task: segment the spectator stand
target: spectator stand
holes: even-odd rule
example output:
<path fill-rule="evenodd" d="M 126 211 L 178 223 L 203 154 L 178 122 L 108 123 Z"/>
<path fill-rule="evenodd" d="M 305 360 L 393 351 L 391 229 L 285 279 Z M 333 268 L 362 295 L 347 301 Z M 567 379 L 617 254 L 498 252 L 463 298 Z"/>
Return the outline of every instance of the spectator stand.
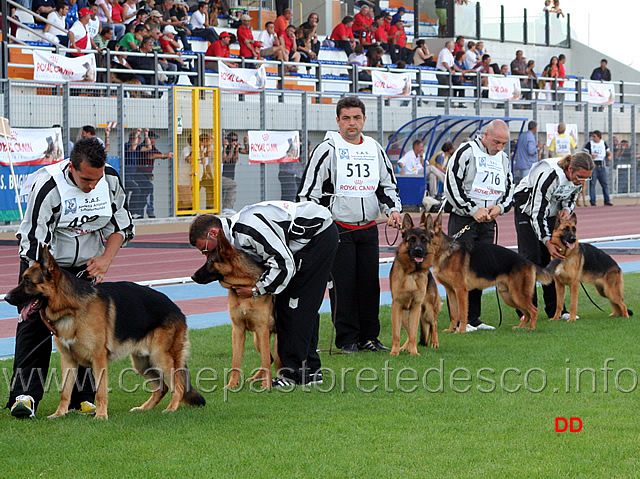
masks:
<path fill-rule="evenodd" d="M 528 118 L 510 117 L 444 116 L 439 115 L 420 117 L 405 124 L 390 137 L 386 150 L 393 164 L 397 165 L 398 160 L 411 149 L 414 140 L 421 140 L 425 145 L 425 161 L 427 162 L 435 153 L 441 149 L 443 143 L 450 141 L 458 145 L 467 138 L 473 138 L 490 122 L 496 119 L 500 119 L 506 122 L 511 130 L 518 131 L 518 135 L 523 132 Z M 398 188 L 403 205 L 421 205 L 424 194 L 427 188 L 427 178 L 425 172 L 422 176 L 410 175 L 397 175 Z M 505 150 L 510 155 L 508 144 Z M 517 128 L 520 121 L 519 130 Z"/>

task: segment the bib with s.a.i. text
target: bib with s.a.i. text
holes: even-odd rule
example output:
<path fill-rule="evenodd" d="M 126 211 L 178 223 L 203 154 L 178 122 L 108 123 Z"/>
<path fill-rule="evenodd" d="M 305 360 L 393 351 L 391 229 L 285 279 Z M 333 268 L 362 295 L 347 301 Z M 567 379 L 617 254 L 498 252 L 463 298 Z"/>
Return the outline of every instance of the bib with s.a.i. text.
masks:
<path fill-rule="evenodd" d="M 476 165 L 476 175 L 473 181 L 469 195 L 473 198 L 484 200 L 496 200 L 502 196 L 506 189 L 506 176 L 503 163 L 503 157 L 501 153 L 492 156 L 481 150 L 475 141 L 471 141 L 471 145 Z"/>
<path fill-rule="evenodd" d="M 334 141 L 337 167 L 337 178 L 335 195 L 339 196 L 360 197 L 366 197 L 374 194 L 379 184 L 379 171 L 378 148 L 374 140 L 363 135 L 363 143 L 356 145 L 346 142 L 338 132 L 330 132 Z"/>

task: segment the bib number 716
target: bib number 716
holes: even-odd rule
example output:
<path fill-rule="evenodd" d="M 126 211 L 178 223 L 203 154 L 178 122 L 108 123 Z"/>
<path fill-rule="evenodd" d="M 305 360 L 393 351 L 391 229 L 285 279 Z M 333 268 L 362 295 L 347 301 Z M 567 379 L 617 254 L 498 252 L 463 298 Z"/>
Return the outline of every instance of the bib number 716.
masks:
<path fill-rule="evenodd" d="M 490 183 L 488 184 L 499 186 L 500 184 L 500 175 L 497 174 L 493 172 L 487 171 L 482 181 L 484 183 Z"/>

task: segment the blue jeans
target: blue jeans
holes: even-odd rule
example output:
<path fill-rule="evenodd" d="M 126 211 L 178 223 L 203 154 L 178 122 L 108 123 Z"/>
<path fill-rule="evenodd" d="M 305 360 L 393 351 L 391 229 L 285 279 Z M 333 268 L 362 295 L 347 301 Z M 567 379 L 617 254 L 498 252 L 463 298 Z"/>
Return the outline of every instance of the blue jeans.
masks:
<path fill-rule="evenodd" d="M 596 206 L 596 182 L 598 181 L 602 187 L 604 199 L 604 203 L 606 204 L 610 203 L 609 191 L 608 187 L 607 172 L 605 166 L 601 166 L 594 168 L 591 179 L 590 188 L 590 202 L 592 206 Z"/>

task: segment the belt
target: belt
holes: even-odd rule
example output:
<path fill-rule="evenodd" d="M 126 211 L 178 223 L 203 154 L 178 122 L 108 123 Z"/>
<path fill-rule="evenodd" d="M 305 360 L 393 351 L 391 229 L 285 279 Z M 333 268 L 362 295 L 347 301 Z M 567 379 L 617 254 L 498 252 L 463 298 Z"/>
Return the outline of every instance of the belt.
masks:
<path fill-rule="evenodd" d="M 600 160 L 594 160 L 594 163 L 596 167 L 601 167 L 603 166 L 603 162 Z"/>

